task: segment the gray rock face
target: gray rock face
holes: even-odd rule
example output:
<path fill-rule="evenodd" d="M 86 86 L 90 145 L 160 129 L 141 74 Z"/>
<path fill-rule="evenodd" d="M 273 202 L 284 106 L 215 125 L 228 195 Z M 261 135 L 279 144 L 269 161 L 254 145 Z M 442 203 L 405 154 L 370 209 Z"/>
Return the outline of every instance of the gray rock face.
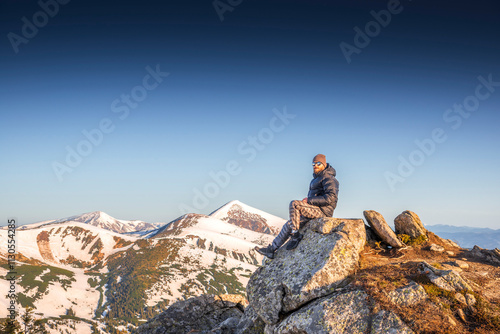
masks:
<path fill-rule="evenodd" d="M 404 234 L 408 235 L 413 238 L 417 238 L 421 235 L 426 235 L 427 230 L 424 227 L 418 215 L 411 211 L 406 210 L 395 218 L 394 222 L 395 224 L 395 230 L 397 234 Z"/>
<path fill-rule="evenodd" d="M 372 321 L 371 334 L 412 334 L 414 333 L 397 315 L 392 312 L 384 310 L 382 310 L 376 314 Z"/>
<path fill-rule="evenodd" d="M 264 334 L 274 334 L 275 328 L 276 330 L 276 325 L 266 325 L 264 332 Z"/>
<path fill-rule="evenodd" d="M 496 265 L 500 265 L 500 250 L 497 248 L 490 250 L 484 249 L 476 245 L 471 251 L 471 253 L 473 256 L 490 263 Z"/>
<path fill-rule="evenodd" d="M 420 265 L 421 271 L 427 275 L 431 282 L 440 288 L 449 291 L 456 292 L 464 290 L 473 291 L 469 284 L 456 272 L 452 270 L 443 270 L 437 269 L 430 265 L 426 262 L 422 262 Z"/>
<path fill-rule="evenodd" d="M 239 334 L 262 334 L 266 325 L 256 312 L 253 310 L 252 306 L 248 306 L 245 310 L 243 317 L 241 317 L 239 322 L 235 328 L 234 333 Z"/>
<path fill-rule="evenodd" d="M 227 319 L 236 317 L 240 318 L 243 314 L 242 308 L 242 304 L 233 301 L 240 299 L 243 304 L 244 299 L 242 296 L 228 295 L 223 295 L 219 296 L 213 295 L 204 295 L 173 303 L 167 310 L 140 326 L 137 330 L 137 334 L 177 334 L 188 333 L 192 331 L 210 332 L 212 329 L 217 327 Z M 221 327 L 219 332 L 224 332 Z"/>
<path fill-rule="evenodd" d="M 273 333 L 278 334 L 293 334 L 297 333 L 306 334 L 350 333 L 366 333 L 369 328 L 370 318 L 370 308 L 367 299 L 367 293 L 360 291 L 352 291 L 345 293 L 333 294 L 327 297 L 319 299 L 293 313 L 277 326 Z"/>
<path fill-rule="evenodd" d="M 289 251 L 282 247 L 276 254 L 275 259 L 266 265 L 257 269 L 251 277 L 247 286 L 247 293 L 250 304 L 255 311 L 266 324 L 272 325 L 278 323 L 280 317 L 280 313 L 293 311 L 309 301 L 332 293 L 356 267 L 359 259 L 359 253 L 367 241 L 363 219 L 318 218 L 308 222 L 301 232 L 305 236 L 296 249 Z"/>
<path fill-rule="evenodd" d="M 373 241 L 377 242 L 379 241 L 383 241 L 377 234 L 370 226 L 365 225 L 365 228 L 367 237 L 367 241 Z"/>
<path fill-rule="evenodd" d="M 222 322 L 217 328 L 211 330 L 210 333 L 213 334 L 233 334 L 240 320 L 240 318 L 236 316 L 235 317 L 231 317 Z"/>
<path fill-rule="evenodd" d="M 412 282 L 406 286 L 399 288 L 388 293 L 388 298 L 392 303 L 403 306 L 408 307 L 417 304 L 426 300 L 428 296 L 423 287 L 415 282 Z"/>
<path fill-rule="evenodd" d="M 398 238 L 394 232 L 387 223 L 384 218 L 381 214 L 373 210 L 365 210 L 363 213 L 365 218 L 370 226 L 377 234 L 382 240 L 391 246 L 398 248 L 404 247 L 404 245 Z"/>

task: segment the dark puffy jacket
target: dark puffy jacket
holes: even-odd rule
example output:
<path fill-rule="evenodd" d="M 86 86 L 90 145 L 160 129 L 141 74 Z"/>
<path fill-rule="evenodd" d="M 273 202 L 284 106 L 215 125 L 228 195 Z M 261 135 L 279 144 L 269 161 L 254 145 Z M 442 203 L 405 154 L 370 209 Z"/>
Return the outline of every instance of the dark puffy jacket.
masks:
<path fill-rule="evenodd" d="M 327 163 L 327 166 L 324 170 L 317 174 L 313 174 L 313 179 L 310 184 L 307 202 L 312 205 L 318 206 L 327 217 L 332 217 L 337 204 L 339 187 L 339 181 L 335 178 L 336 174 L 336 170 Z"/>

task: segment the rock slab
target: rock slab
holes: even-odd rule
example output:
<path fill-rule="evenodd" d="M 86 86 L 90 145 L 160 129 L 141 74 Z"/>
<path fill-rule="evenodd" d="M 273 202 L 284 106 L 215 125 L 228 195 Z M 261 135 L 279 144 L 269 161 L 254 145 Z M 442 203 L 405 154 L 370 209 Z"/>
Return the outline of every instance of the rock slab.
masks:
<path fill-rule="evenodd" d="M 461 290 L 473 291 L 470 285 L 456 272 L 452 270 L 442 270 L 435 268 L 426 262 L 425 261 L 420 263 L 421 272 L 425 273 L 431 282 L 440 288 L 447 291 L 456 292 L 463 291 Z"/>
<path fill-rule="evenodd" d="M 500 265 L 500 250 L 497 248 L 490 250 L 484 249 L 476 245 L 475 245 L 471 251 L 471 253 L 473 256 L 478 258 L 482 260 L 498 266 Z"/>
<path fill-rule="evenodd" d="M 404 247 L 404 245 L 398 238 L 394 232 L 387 223 L 382 215 L 376 211 L 372 210 L 365 210 L 363 213 L 365 218 L 370 226 L 381 239 L 388 244 L 393 247 L 400 248 Z"/>
<path fill-rule="evenodd" d="M 203 331 L 208 332 L 222 323 L 231 318 L 241 318 L 243 314 L 243 304 L 246 302 L 244 297 L 236 295 L 203 295 L 174 303 L 168 309 L 142 325 L 137 329 L 136 333 L 141 334 L 180 334 L 199 331 Z"/>
<path fill-rule="evenodd" d="M 392 291 L 388 293 L 387 297 L 392 303 L 406 307 L 412 306 L 426 300 L 428 296 L 423 287 L 415 282 L 412 281 L 411 283 L 405 286 Z"/>
<path fill-rule="evenodd" d="M 263 332 L 266 325 L 263 321 L 254 310 L 252 306 L 248 306 L 245 310 L 245 314 L 241 317 L 239 322 L 233 332 L 237 334 L 260 334 Z"/>
<path fill-rule="evenodd" d="M 352 292 L 334 294 L 317 300 L 293 313 L 282 322 L 277 327 L 274 331 L 275 334 L 293 334 L 295 333 L 308 334 L 349 333 L 356 334 L 366 333 L 369 328 L 370 320 L 370 308 L 367 299 L 367 294 L 362 291 L 350 291 Z"/>
<path fill-rule="evenodd" d="M 283 247 L 277 251 L 275 259 L 266 265 L 257 269 L 251 277 L 247 285 L 247 294 L 251 306 L 263 321 L 269 325 L 277 324 L 280 319 L 280 314 L 293 311 L 310 301 L 333 293 L 354 270 L 359 260 L 359 253 L 367 241 L 363 219 L 319 218 L 308 222 L 301 232 L 305 235 L 296 249 L 289 251 Z"/>
<path fill-rule="evenodd" d="M 415 334 L 397 315 L 390 311 L 382 310 L 376 314 L 373 319 L 371 329 L 371 334 Z"/>

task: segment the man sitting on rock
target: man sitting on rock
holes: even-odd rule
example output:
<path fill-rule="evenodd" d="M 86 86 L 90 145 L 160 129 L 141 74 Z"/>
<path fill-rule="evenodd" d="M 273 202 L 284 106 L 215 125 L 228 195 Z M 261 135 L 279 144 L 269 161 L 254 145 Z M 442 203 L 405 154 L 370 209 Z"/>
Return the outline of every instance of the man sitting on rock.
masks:
<path fill-rule="evenodd" d="M 332 217 L 337 204 L 339 185 L 339 181 L 335 178 L 336 174 L 335 169 L 327 163 L 325 155 L 321 154 L 317 154 L 313 159 L 313 179 L 310 184 L 308 196 L 301 201 L 297 200 L 291 201 L 289 208 L 290 219 L 285 223 L 280 232 L 270 245 L 264 248 L 256 248 L 256 251 L 272 260 L 274 257 L 274 253 L 285 243 L 290 235 L 292 239 L 285 249 L 291 250 L 297 247 L 303 236 L 299 232 L 299 228 L 313 218 L 326 217 Z"/>

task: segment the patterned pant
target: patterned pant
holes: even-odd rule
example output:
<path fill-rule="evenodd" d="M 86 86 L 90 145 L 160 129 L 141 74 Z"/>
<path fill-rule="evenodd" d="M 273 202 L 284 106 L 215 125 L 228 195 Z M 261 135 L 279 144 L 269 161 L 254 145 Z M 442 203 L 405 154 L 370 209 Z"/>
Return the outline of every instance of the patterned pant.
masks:
<path fill-rule="evenodd" d="M 286 241 L 292 232 L 298 231 L 305 223 L 314 218 L 325 217 L 325 215 L 319 207 L 311 205 L 306 202 L 296 200 L 292 200 L 290 204 L 289 209 L 290 220 L 285 223 L 277 237 L 273 240 L 272 244 L 274 249 L 277 249 L 283 245 Z"/>

